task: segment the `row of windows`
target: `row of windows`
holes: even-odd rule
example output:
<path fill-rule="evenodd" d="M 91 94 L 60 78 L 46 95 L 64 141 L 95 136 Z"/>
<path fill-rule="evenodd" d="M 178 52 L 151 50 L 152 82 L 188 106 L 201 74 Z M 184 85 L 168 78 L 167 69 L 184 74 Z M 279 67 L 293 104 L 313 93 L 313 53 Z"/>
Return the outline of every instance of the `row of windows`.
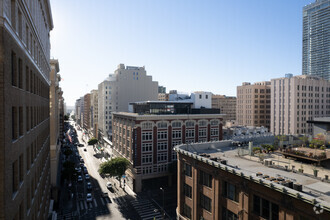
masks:
<path fill-rule="evenodd" d="M 153 128 L 153 123 L 151 122 L 145 122 L 141 124 L 142 130 L 149 130 Z M 182 126 L 182 122 L 178 121 L 175 121 L 171 123 L 171 126 L 174 128 L 181 128 Z M 158 128 L 167 128 L 168 124 L 167 122 L 158 122 L 157 125 Z M 194 121 L 186 121 L 185 124 L 186 127 L 191 128 L 189 127 L 194 127 L 196 122 Z M 207 120 L 200 120 L 199 119 L 198 124 L 200 127 L 205 126 L 207 126 L 208 122 Z M 219 125 L 219 120 L 211 120 L 210 123 L 213 126 Z"/>
<path fill-rule="evenodd" d="M 12 109 L 12 139 L 15 140 L 17 139 L 24 134 L 24 128 L 27 133 L 29 131 L 36 126 L 49 117 L 49 107 L 47 106 L 25 106 L 27 107 L 19 106 L 20 107 L 13 106 Z M 25 127 L 24 124 L 24 115 L 25 117 Z"/>
<path fill-rule="evenodd" d="M 26 89 L 24 90 L 37 95 L 38 95 L 44 98 L 49 99 L 49 88 L 47 84 L 37 76 L 37 75 L 27 64 L 23 72 L 23 62 L 21 58 L 17 58 L 16 53 L 12 51 L 11 58 L 11 82 L 12 86 L 17 87 L 21 89 Z"/>
<path fill-rule="evenodd" d="M 168 164 L 161 164 L 157 166 L 157 172 L 160 173 L 167 172 L 168 170 Z M 142 174 L 150 174 L 154 173 L 153 168 L 152 166 L 143 166 L 142 169 Z"/>
<path fill-rule="evenodd" d="M 142 141 L 151 141 L 153 132 L 149 131 L 151 132 L 142 132 Z M 166 131 L 159 131 L 158 130 L 157 135 L 158 140 L 166 140 L 168 136 L 167 137 L 168 132 Z M 172 133 L 172 137 L 173 139 L 177 139 L 182 137 L 182 134 L 181 130 L 173 130 Z M 195 137 L 195 130 L 191 129 L 187 129 L 186 132 L 186 138 L 191 138 Z M 207 135 L 207 130 L 206 128 L 202 128 L 198 130 L 198 133 L 199 137 L 206 137 Z M 211 133 L 211 136 L 219 135 L 219 129 L 217 128 L 212 128 L 210 129 Z"/>

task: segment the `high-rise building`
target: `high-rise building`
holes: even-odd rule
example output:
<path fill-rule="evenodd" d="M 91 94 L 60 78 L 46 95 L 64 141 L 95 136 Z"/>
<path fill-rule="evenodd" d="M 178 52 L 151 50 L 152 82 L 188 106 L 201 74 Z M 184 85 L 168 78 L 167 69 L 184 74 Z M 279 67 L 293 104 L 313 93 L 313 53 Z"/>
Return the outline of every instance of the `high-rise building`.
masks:
<path fill-rule="evenodd" d="M 224 122 L 229 121 L 235 121 L 236 119 L 236 97 L 221 95 L 212 95 L 212 108 L 219 109 L 221 114 L 224 114 L 223 118 Z"/>
<path fill-rule="evenodd" d="M 222 140 L 222 115 L 215 113 L 211 114 L 197 113 L 193 113 L 192 104 L 194 103 L 188 102 L 171 101 L 167 102 L 158 101 L 154 102 L 139 102 L 133 103 L 133 112 L 123 112 L 113 113 L 113 153 L 118 156 L 127 158 L 132 164 L 126 173 L 126 183 L 136 192 L 153 187 L 169 185 L 173 182 L 173 162 L 176 163 L 176 152 L 174 152 L 173 147 L 182 143 L 190 143 Z M 201 113 L 203 109 L 199 109 Z"/>
<path fill-rule="evenodd" d="M 303 8 L 303 44 L 302 67 L 302 71 L 303 75 L 313 75 L 318 76 L 325 79 L 330 80 L 330 23 L 330 0 L 316 0 L 315 2 L 308 5 Z"/>
<path fill-rule="evenodd" d="M 316 117 L 330 117 L 330 81 L 314 76 L 303 75 L 297 76 L 292 76 L 292 74 L 287 74 L 286 77 L 274 79 L 271 80 L 271 132 L 276 135 L 295 134 L 313 134 L 313 125 L 306 122 L 312 120 Z"/>
<path fill-rule="evenodd" d="M 152 76 L 148 76 L 146 72 L 145 67 L 125 66 L 124 64 L 120 64 L 114 74 L 110 74 L 108 78 L 98 85 L 98 126 L 104 136 L 110 136 L 112 127 L 111 112 L 128 112 L 128 106 L 130 102 L 145 101 L 149 100 L 154 101 L 158 100 L 158 82 L 152 80 Z"/>
<path fill-rule="evenodd" d="M 50 96 L 49 94 L 50 102 L 50 161 L 51 175 L 52 195 L 55 200 L 57 200 L 57 195 L 59 184 L 59 174 L 58 170 L 59 166 L 59 159 L 61 147 L 60 118 L 61 102 L 62 96 L 62 92 L 59 86 L 59 83 L 61 79 L 60 74 L 57 73 L 61 70 L 59 68 L 59 64 L 58 60 L 52 59 L 50 62 L 51 66 L 50 79 L 51 83 L 50 88 Z"/>
<path fill-rule="evenodd" d="M 89 130 L 91 127 L 90 121 L 91 109 L 91 95 L 92 94 L 88 93 L 86 95 L 85 93 L 83 100 L 84 104 L 83 119 L 83 128 L 87 130 Z"/>
<path fill-rule="evenodd" d="M 50 189 L 50 128 L 49 99 L 50 75 L 51 70 L 50 63 L 50 43 L 49 34 L 53 27 L 52 15 L 49 1 L 40 1 L 2 0 L 0 4 L 0 66 L 0 170 L 0 219 L 47 219 L 48 215 L 51 196 Z"/>
<path fill-rule="evenodd" d="M 242 86 L 237 86 L 237 100 L 236 117 L 236 121 L 238 125 L 259 127 L 262 126 L 270 128 L 270 110 L 271 92 L 270 90 L 271 88 L 269 80 L 264 82 L 258 82 L 253 84 L 246 82 L 242 83 Z"/>
<path fill-rule="evenodd" d="M 90 123 L 92 130 L 93 136 L 97 138 L 98 138 L 98 90 L 92 90 L 91 93 L 91 107 Z"/>

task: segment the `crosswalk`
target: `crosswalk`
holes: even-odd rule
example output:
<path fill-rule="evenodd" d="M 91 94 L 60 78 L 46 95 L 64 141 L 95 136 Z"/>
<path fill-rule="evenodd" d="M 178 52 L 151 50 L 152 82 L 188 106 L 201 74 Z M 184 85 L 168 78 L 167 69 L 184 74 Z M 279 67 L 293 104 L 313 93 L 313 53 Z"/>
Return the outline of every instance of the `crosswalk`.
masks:
<path fill-rule="evenodd" d="M 147 220 L 162 219 L 162 216 L 159 209 L 158 211 L 156 208 L 148 199 L 137 198 L 131 201 L 130 200 L 131 204 L 137 212 L 141 218 L 143 220 Z"/>
<path fill-rule="evenodd" d="M 92 202 L 88 202 L 85 200 L 77 201 L 77 207 L 79 210 L 80 211 L 88 210 L 90 209 L 97 208 L 99 206 L 105 206 L 106 204 L 111 202 L 109 198 L 100 198 L 99 203 L 95 200 L 97 199 L 93 199 Z"/>

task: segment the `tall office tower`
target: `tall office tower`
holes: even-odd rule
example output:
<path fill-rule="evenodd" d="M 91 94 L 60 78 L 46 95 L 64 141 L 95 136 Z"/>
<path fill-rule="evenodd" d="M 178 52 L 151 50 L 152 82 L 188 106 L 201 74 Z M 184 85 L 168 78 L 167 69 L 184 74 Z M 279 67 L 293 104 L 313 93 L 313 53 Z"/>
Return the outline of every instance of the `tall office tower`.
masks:
<path fill-rule="evenodd" d="M 313 75 L 321 77 L 325 79 L 330 80 L 330 0 L 315 0 L 317 1 L 308 5 L 303 8 L 303 48 L 302 67 L 302 71 L 303 75 Z"/>
<path fill-rule="evenodd" d="M 47 219 L 48 215 L 50 200 L 50 134 L 49 95 L 50 79 L 49 75 L 51 70 L 50 63 L 50 43 L 49 34 L 53 27 L 52 15 L 49 1 L 1 0 L 0 5 L 0 101 L 0 219 Z"/>
<path fill-rule="evenodd" d="M 60 120 L 60 111 L 61 103 L 60 99 L 62 99 L 62 92 L 60 86 L 59 88 L 59 83 L 61 79 L 60 74 L 58 74 L 59 70 L 59 64 L 58 60 L 52 59 L 50 62 L 51 66 L 50 79 L 51 83 L 50 88 L 50 97 L 49 95 L 50 101 L 50 159 L 51 177 L 52 195 L 55 201 L 57 201 L 57 195 L 59 188 L 60 183 L 58 174 L 59 174 L 58 170 L 59 162 L 59 158 L 61 146 Z"/>
<path fill-rule="evenodd" d="M 81 121 L 80 114 L 81 116 L 81 108 L 80 104 L 81 102 L 81 98 L 80 98 L 76 100 L 75 105 L 75 115 L 76 123 L 80 125 Z"/>
<path fill-rule="evenodd" d="M 274 79 L 271 80 L 271 85 L 272 89 L 271 96 L 271 132 L 276 135 L 283 134 L 281 135 L 290 134 L 313 134 L 312 124 L 306 122 L 312 120 L 316 117 L 330 117 L 330 81 L 314 76 L 308 76 L 304 75 L 298 76 L 292 76 L 292 74 L 287 74 L 286 77 Z"/>
<path fill-rule="evenodd" d="M 92 132 L 94 137 L 98 138 L 98 90 L 92 90 L 91 93 L 91 105 L 90 110 L 91 108 L 90 123 Z"/>
<path fill-rule="evenodd" d="M 262 126 L 270 128 L 270 110 L 271 92 L 270 90 L 271 88 L 269 80 L 264 82 L 258 82 L 253 84 L 246 82 L 243 83 L 242 86 L 237 86 L 237 101 L 236 116 L 236 120 L 238 125 L 249 126 L 253 126 L 257 127 Z"/>
<path fill-rule="evenodd" d="M 91 96 L 88 92 L 86 95 L 85 93 L 83 100 L 84 104 L 83 119 L 83 128 L 87 130 L 89 130 L 91 126 L 90 122 L 91 108 L 90 110 L 91 104 L 90 96 Z"/>
<path fill-rule="evenodd" d="M 110 74 L 103 82 L 98 85 L 99 96 L 98 103 L 98 126 L 102 133 L 106 136 L 110 136 L 112 128 L 112 112 L 127 112 L 129 103 L 133 102 L 142 101 L 153 101 L 158 100 L 158 82 L 152 80 L 152 76 L 148 76 L 146 72 L 145 67 L 125 66 L 124 64 L 120 64 L 114 74 Z"/>
<path fill-rule="evenodd" d="M 236 97 L 221 95 L 212 95 L 212 108 L 219 109 L 221 114 L 226 114 L 223 116 L 223 120 L 226 121 L 232 121 L 236 120 Z"/>

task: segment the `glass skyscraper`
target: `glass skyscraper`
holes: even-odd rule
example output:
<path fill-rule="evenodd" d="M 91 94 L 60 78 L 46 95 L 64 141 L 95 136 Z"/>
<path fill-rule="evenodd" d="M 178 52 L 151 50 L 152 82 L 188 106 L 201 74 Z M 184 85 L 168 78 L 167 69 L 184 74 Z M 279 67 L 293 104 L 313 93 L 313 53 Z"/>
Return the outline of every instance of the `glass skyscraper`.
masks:
<path fill-rule="evenodd" d="M 321 77 L 325 79 L 330 80 L 330 0 L 316 0 L 315 2 L 308 5 L 303 8 L 303 46 L 302 69 L 302 73 L 305 75 L 313 75 Z"/>

